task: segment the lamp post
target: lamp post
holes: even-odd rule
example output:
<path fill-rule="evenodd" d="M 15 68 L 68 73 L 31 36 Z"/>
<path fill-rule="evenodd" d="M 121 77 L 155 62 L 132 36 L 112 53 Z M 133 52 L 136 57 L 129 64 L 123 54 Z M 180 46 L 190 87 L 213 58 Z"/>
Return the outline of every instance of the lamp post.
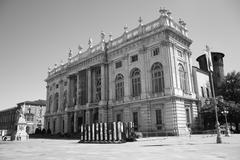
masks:
<path fill-rule="evenodd" d="M 217 134 L 216 143 L 222 143 L 222 141 L 220 131 L 220 125 L 218 119 L 217 106 L 214 87 L 213 81 L 213 77 L 212 74 L 213 74 L 211 70 L 210 72 L 210 81 L 212 88 L 213 102 L 215 111 L 216 121 L 216 126 Z"/>
<path fill-rule="evenodd" d="M 207 45 L 206 44 L 205 57 L 206 55 L 207 68 L 209 72 L 210 76 L 210 81 L 212 89 L 213 102 L 215 111 L 216 120 L 216 124 L 217 136 L 216 143 L 222 143 L 222 141 L 220 131 L 219 123 L 218 118 L 217 107 L 217 103 L 215 95 L 214 85 L 213 80 L 213 68 L 212 57 L 209 46 Z"/>
<path fill-rule="evenodd" d="M 227 119 L 227 115 L 229 112 L 229 110 L 228 112 L 224 106 L 224 109 L 221 113 L 224 115 L 225 119 L 226 127 L 226 131 L 225 136 L 229 137 L 230 135 L 230 131 L 228 125 Z"/>

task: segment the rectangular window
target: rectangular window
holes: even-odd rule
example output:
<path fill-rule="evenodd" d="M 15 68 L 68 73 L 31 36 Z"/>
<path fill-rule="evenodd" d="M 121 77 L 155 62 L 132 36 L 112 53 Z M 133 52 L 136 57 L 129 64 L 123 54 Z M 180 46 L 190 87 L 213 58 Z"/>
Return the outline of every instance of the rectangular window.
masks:
<path fill-rule="evenodd" d="M 62 122 L 63 125 L 62 126 L 62 131 L 64 134 L 64 119 Z"/>
<path fill-rule="evenodd" d="M 189 124 L 190 124 L 190 112 L 189 108 L 186 108 L 185 112 L 186 110 L 186 123 Z"/>
<path fill-rule="evenodd" d="M 157 109 L 159 110 L 156 110 L 156 124 L 158 125 L 162 124 L 162 113 L 161 109 Z"/>
<path fill-rule="evenodd" d="M 56 88 L 60 87 L 58 86 L 60 85 L 56 84 Z"/>
<path fill-rule="evenodd" d="M 79 75 L 80 79 L 79 77 L 79 102 L 80 100 L 79 104 L 84 105 L 87 103 L 87 79 L 86 70 L 82 71 L 81 71 Z"/>
<path fill-rule="evenodd" d="M 122 67 L 122 61 L 117 62 L 115 63 L 115 67 L 116 69 Z"/>
<path fill-rule="evenodd" d="M 54 118 L 53 125 L 53 133 L 55 133 L 56 129 L 56 120 Z"/>
<path fill-rule="evenodd" d="M 50 123 L 49 120 L 47 124 L 49 125 L 47 125 L 49 130 L 50 128 Z"/>
<path fill-rule="evenodd" d="M 156 56 L 159 55 L 159 48 L 156 48 L 152 50 L 152 56 Z"/>
<path fill-rule="evenodd" d="M 182 51 L 178 50 L 177 49 L 178 55 L 179 57 L 183 57 L 183 55 Z"/>
<path fill-rule="evenodd" d="M 137 131 L 138 129 L 138 112 L 133 112 L 133 116 L 134 130 Z"/>
<path fill-rule="evenodd" d="M 206 90 L 208 99 L 210 97 L 209 90 L 207 87 Z"/>
<path fill-rule="evenodd" d="M 117 122 L 122 121 L 122 115 L 120 113 L 116 115 L 116 118 Z"/>
<path fill-rule="evenodd" d="M 156 121 L 157 129 L 160 130 L 162 129 L 162 111 L 163 110 L 160 109 L 156 110 Z"/>
<path fill-rule="evenodd" d="M 95 96 L 96 94 L 95 102 L 97 102 L 101 100 L 101 68 L 99 67 L 95 69 L 95 83 L 96 91 Z"/>
<path fill-rule="evenodd" d="M 131 56 L 131 62 L 139 61 L 138 60 L 138 55 L 135 55 Z"/>
<path fill-rule="evenodd" d="M 201 89 L 202 97 L 205 97 L 204 92 L 204 88 L 202 86 Z"/>

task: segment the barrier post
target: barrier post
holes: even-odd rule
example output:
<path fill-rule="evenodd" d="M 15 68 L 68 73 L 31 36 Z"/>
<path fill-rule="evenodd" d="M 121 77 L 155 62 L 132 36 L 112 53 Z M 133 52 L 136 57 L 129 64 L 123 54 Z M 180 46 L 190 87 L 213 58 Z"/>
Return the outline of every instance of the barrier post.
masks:
<path fill-rule="evenodd" d="M 95 136 L 96 134 L 96 139 L 95 137 L 96 141 L 99 141 L 99 133 L 98 135 L 99 131 L 99 128 L 98 123 L 95 123 L 96 131 Z"/>
<path fill-rule="evenodd" d="M 84 138 L 83 126 L 84 125 L 81 125 L 80 130 L 80 141 L 84 141 L 84 139 L 83 136 Z"/>
<path fill-rule="evenodd" d="M 88 141 L 91 141 L 91 124 L 89 124 L 88 127 L 88 138 L 89 136 Z"/>
<path fill-rule="evenodd" d="M 91 129 L 92 127 L 92 141 L 95 141 L 95 127 L 94 129 L 95 125 L 93 122 Z"/>
<path fill-rule="evenodd" d="M 104 140 L 107 141 L 108 141 L 107 131 L 108 129 L 107 123 L 103 123 L 104 125 Z"/>
<path fill-rule="evenodd" d="M 118 131 L 118 140 L 121 141 L 122 141 L 122 122 L 118 122 L 117 124 L 119 125 L 117 125 Z"/>
<path fill-rule="evenodd" d="M 85 128 L 85 141 L 88 141 L 88 125 L 86 123 Z"/>
<path fill-rule="evenodd" d="M 101 132 L 100 123 L 98 123 L 98 141 L 101 141 Z"/>

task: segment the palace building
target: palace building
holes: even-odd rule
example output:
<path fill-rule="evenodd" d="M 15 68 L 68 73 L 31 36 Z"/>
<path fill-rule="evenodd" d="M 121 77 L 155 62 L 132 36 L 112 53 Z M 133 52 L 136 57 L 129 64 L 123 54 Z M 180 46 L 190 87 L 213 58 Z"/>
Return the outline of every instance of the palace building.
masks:
<path fill-rule="evenodd" d="M 187 126 L 190 124 L 192 128 L 197 127 L 198 112 L 197 101 L 198 101 L 195 90 L 191 56 L 192 54 L 190 47 L 192 41 L 188 36 L 188 31 L 186 27 L 186 23 L 180 19 L 179 22 L 174 21 L 170 12 L 165 9 L 160 9 L 160 16 L 155 20 L 144 25 L 140 16 L 139 23 L 137 27 L 129 31 L 126 25 L 122 35 L 114 39 L 110 35 L 107 41 L 104 32 L 101 33 L 101 41 L 96 45 L 92 45 L 92 40 L 89 38 L 89 48 L 83 52 L 79 45 L 79 51 L 75 56 L 70 49 L 68 62 L 56 66 L 48 71 L 47 84 L 47 105 L 45 117 L 45 126 L 51 130 L 53 134 L 60 133 L 77 133 L 82 124 L 89 124 L 99 122 L 133 122 L 135 130 L 144 134 L 165 134 L 180 135 L 188 133 Z"/>

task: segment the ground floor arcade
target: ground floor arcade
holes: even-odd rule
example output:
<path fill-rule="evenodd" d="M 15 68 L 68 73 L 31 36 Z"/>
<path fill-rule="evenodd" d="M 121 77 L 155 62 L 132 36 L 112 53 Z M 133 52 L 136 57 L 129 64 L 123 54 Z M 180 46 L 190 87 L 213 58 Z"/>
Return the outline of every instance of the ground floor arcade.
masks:
<path fill-rule="evenodd" d="M 100 106 L 92 104 L 93 105 L 75 107 L 73 108 L 67 108 L 63 113 L 47 114 L 45 117 L 45 125 L 47 129 L 49 128 L 53 134 L 62 133 L 75 133 L 79 132 L 81 124 L 87 124 L 119 121 L 126 122 L 133 122 L 135 131 L 140 132 L 143 134 L 164 135 L 166 134 L 177 135 L 187 134 L 188 131 L 187 126 L 191 126 L 193 128 L 197 126 L 198 110 L 195 101 L 187 99 L 183 99 L 176 97 L 167 97 L 160 99 L 144 100 L 136 101 L 133 103 L 123 103 L 104 105 Z"/>

